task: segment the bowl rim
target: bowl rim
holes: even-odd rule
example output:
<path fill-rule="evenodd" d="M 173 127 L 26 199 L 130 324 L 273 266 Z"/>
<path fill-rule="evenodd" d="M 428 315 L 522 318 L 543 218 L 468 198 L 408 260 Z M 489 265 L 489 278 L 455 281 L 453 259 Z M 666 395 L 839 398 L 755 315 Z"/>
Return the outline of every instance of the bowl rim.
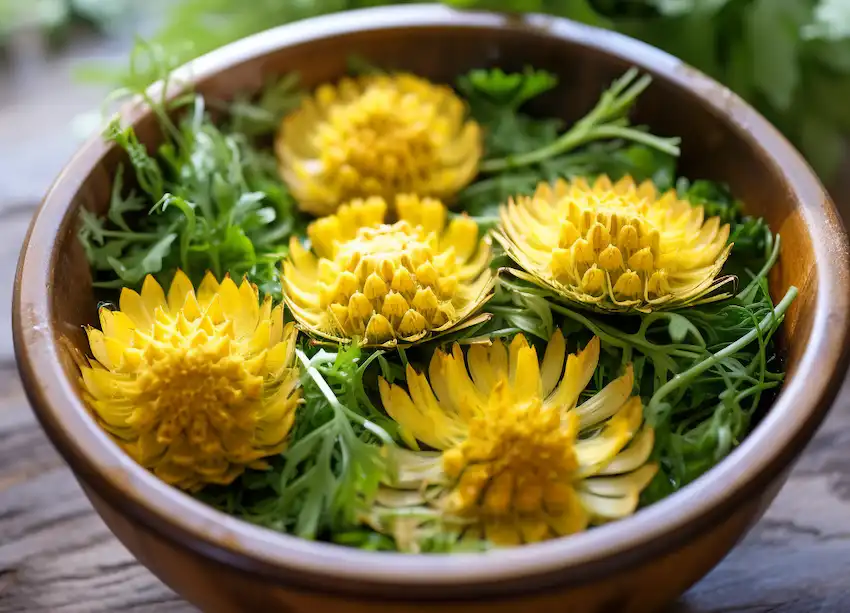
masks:
<path fill-rule="evenodd" d="M 753 490 L 787 469 L 820 424 L 842 382 L 848 359 L 850 257 L 846 233 L 833 203 L 807 163 L 776 129 L 731 91 L 659 49 L 617 33 L 550 16 L 458 11 L 434 3 L 362 9 L 314 18 L 278 27 L 243 39 L 198 58 L 178 71 L 182 78 L 200 82 L 223 69 L 286 47 L 350 33 L 405 28 L 505 29 L 532 32 L 626 60 L 678 88 L 693 92 L 743 139 L 762 152 L 776 172 L 784 174 L 810 236 L 818 275 L 815 312 L 809 343 L 798 364 L 795 378 L 785 386 L 764 419 L 732 454 L 689 486 L 625 519 L 570 537 L 493 553 L 407 556 L 394 553 L 366 552 L 271 531 L 228 516 L 167 485 L 134 463 L 91 419 L 61 366 L 56 331 L 51 323 L 52 281 L 60 233 L 69 231 L 71 201 L 110 147 L 97 134 L 86 142 L 54 182 L 32 222 L 20 256 L 13 297 L 13 328 L 16 358 L 28 398 L 49 437 L 82 482 L 98 495 L 150 530 L 187 549 L 235 569 L 264 575 L 280 582 L 314 587 L 319 579 L 325 592 L 362 592 L 367 585 L 418 588 L 478 587 L 489 593 L 498 590 L 499 582 L 548 576 L 551 587 L 598 576 L 635 563 L 650 552 L 665 553 L 706 525 L 718 522 Z M 122 110 L 124 121 L 135 123 L 146 113 L 137 107 Z M 423 592 L 423 598 L 439 598 L 439 592 Z"/>

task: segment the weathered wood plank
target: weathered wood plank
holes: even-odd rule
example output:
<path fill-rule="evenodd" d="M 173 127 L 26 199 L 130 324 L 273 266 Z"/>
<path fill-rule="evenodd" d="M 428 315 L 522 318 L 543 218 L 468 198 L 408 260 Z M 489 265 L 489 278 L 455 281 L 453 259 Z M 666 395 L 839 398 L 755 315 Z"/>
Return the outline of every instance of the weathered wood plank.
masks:
<path fill-rule="evenodd" d="M 11 318 L 12 290 L 16 267 L 22 243 L 26 234 L 32 216 L 36 207 L 36 202 L 13 206 L 6 204 L 6 207 L 0 199 L 0 364 L 14 362 L 11 331 Z M 0 156 L 0 165 L 2 165 L 3 156 Z"/>
<path fill-rule="evenodd" d="M 16 371 L 7 368 L 0 370 L 0 612 L 110 613 L 117 611 L 132 611 L 142 613 L 188 613 L 196 610 L 184 602 L 141 566 L 107 529 L 90 505 L 70 471 L 48 441 L 27 405 Z"/>
<path fill-rule="evenodd" d="M 850 385 L 845 384 L 830 416 L 802 457 L 788 482 L 764 518 L 744 541 L 710 574 L 690 591 L 675 613 L 806 613 L 850 611 L 850 465 Z"/>

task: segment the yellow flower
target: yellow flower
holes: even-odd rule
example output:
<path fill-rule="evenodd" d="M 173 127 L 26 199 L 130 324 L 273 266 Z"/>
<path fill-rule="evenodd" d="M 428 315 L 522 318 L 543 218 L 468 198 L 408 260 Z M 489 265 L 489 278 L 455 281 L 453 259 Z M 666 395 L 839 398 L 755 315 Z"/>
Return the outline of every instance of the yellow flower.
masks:
<path fill-rule="evenodd" d="M 394 482 L 377 498 L 386 508 L 428 502 L 439 509 L 443 522 L 465 531 L 464 538 L 485 538 L 498 545 L 515 545 L 580 532 L 590 524 L 626 517 L 636 510 L 639 494 L 655 475 L 657 467 L 647 461 L 654 442 L 653 429 L 642 425 L 641 398 L 631 395 L 633 380 L 632 368 L 582 403 L 578 401 L 596 369 L 600 343 L 595 336 L 582 351 L 567 357 L 564 338 L 558 330 L 549 341 L 542 363 L 523 335 L 517 335 L 508 348 L 497 339 L 489 346 L 471 345 L 465 358 L 457 343 L 450 354 L 435 352 L 427 376 L 407 366 L 407 389 L 378 380 L 384 409 L 399 423 L 404 440 L 416 450 L 419 441 L 443 453 L 405 452 L 396 455 L 398 471 Z M 398 528 L 383 520 L 393 515 L 377 512 L 372 519 L 378 528 Z M 409 533 L 401 538 L 410 543 Z"/>
<path fill-rule="evenodd" d="M 262 458 L 282 452 L 299 403 L 298 370 L 293 365 L 297 331 L 292 323 L 284 325 L 281 305 L 273 309 L 269 296 L 260 305 L 257 288 L 245 280 L 239 287 L 227 276 L 220 285 L 209 272 L 196 293 L 188 277 L 178 270 L 166 296 L 161 286 L 150 276 L 146 277 L 140 294 L 125 288 L 120 295 L 120 310 L 100 309 L 101 329 L 86 328 L 92 353 L 89 367 L 82 367 L 82 384 L 89 407 L 102 425 L 136 461 L 165 481 L 184 490 L 198 490 L 206 484 L 229 484 L 247 468 L 261 469 L 268 467 Z"/>
<path fill-rule="evenodd" d="M 281 173 L 302 210 L 317 215 L 332 214 L 339 204 L 353 198 L 380 195 L 389 200 L 398 193 L 413 193 L 447 199 L 469 183 L 475 177 L 482 152 L 481 130 L 477 123 L 465 120 L 466 110 L 464 103 L 449 87 L 436 85 L 416 76 L 401 74 L 346 78 L 336 85 L 324 84 L 295 111 L 283 119 L 276 143 Z"/>
<path fill-rule="evenodd" d="M 591 186 L 582 178 L 569 183 L 560 180 L 553 185 L 540 184 L 533 197 L 520 197 L 501 208 L 501 223 L 496 238 L 522 270 L 512 271 L 519 277 L 551 290 L 572 302 L 604 311 L 651 310 L 684 306 L 702 301 L 721 286 L 734 281 L 733 277 L 717 278 L 730 252 L 728 224 L 721 227 L 719 218 L 704 219 L 704 210 L 678 198 L 674 190 L 660 195 L 649 180 L 637 186 L 629 176 L 613 185 L 607 177 L 601 177 Z"/>
<path fill-rule="evenodd" d="M 306 331 L 334 342 L 348 342 L 358 337 L 365 346 L 393 346 L 399 343 L 415 343 L 486 320 L 488 315 L 472 316 L 491 296 L 496 277 L 489 267 L 491 251 L 489 239 L 478 240 L 478 224 L 465 216 L 456 217 L 446 224 L 447 210 L 439 200 L 406 195 L 396 197 L 395 207 L 399 220 L 392 224 L 382 223 L 387 207 L 384 199 L 376 197 L 343 205 L 337 214 L 317 220 L 308 229 L 313 252 L 305 250 L 296 238 L 291 240 L 289 257 L 283 264 L 284 299 L 296 319 Z"/>

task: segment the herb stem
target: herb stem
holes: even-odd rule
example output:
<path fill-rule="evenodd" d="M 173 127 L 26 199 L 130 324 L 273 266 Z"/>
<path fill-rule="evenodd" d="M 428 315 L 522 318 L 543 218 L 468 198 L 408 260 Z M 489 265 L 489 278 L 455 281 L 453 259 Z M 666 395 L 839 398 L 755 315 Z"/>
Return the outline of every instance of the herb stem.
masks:
<path fill-rule="evenodd" d="M 676 157 L 680 156 L 680 150 L 679 146 L 681 139 L 677 137 L 667 138 L 658 137 L 644 131 L 628 127 L 623 127 L 611 125 L 604 125 L 595 129 L 593 133 L 596 138 L 593 140 L 607 138 L 628 140 L 639 143 Z"/>
<path fill-rule="evenodd" d="M 654 136 L 642 130 L 629 127 L 626 114 L 637 98 L 651 84 L 651 78 L 647 74 L 636 80 L 639 71 L 632 68 L 616 81 L 602 95 L 594 108 L 566 132 L 550 144 L 540 148 L 520 155 L 484 160 L 480 166 L 481 173 L 496 173 L 511 169 L 533 165 L 565 153 L 594 140 L 620 139 L 633 141 L 675 156 L 679 155 L 679 138 L 662 138 Z"/>
<path fill-rule="evenodd" d="M 481 163 L 480 170 L 484 173 L 494 173 L 539 163 L 556 156 L 564 154 L 580 146 L 596 140 L 615 139 L 630 140 L 653 148 L 673 156 L 680 155 L 679 138 L 662 138 L 634 128 L 615 125 L 607 125 L 597 126 L 577 124 L 573 128 L 549 145 L 522 155 L 486 160 Z"/>
<path fill-rule="evenodd" d="M 506 328 L 502 328 L 492 331 L 488 331 L 486 335 L 475 337 L 469 337 L 458 341 L 459 344 L 464 345 L 468 345 L 492 341 L 492 338 L 508 336 L 512 334 L 523 333 L 522 329 L 515 327 L 510 327 Z"/>
<path fill-rule="evenodd" d="M 798 294 L 798 288 L 791 286 L 782 300 L 758 325 L 745 335 L 716 353 L 712 354 L 706 359 L 687 370 L 674 376 L 657 390 L 653 395 L 646 408 L 648 419 L 657 418 L 662 400 L 678 388 L 691 382 L 698 376 L 724 359 L 733 355 L 757 338 L 762 336 L 767 329 L 782 317 Z"/>
<path fill-rule="evenodd" d="M 740 299 L 745 299 L 749 297 L 749 294 L 762 278 L 765 278 L 778 259 L 781 240 L 780 234 L 775 234 L 773 248 L 769 257 L 759 272 L 742 291 L 738 293 L 736 297 Z"/>
<path fill-rule="evenodd" d="M 484 160 L 479 167 L 482 173 L 494 173 L 513 168 L 528 166 L 545 160 L 573 149 L 592 140 L 593 136 L 589 126 L 580 122 L 552 143 L 546 146 L 524 154 L 502 158 Z"/>
<path fill-rule="evenodd" d="M 535 184 L 539 181 L 540 175 L 535 172 L 530 172 L 507 177 L 498 176 L 480 180 L 472 184 L 461 192 L 460 196 L 467 199 L 477 197 L 487 193 L 488 191 L 502 187 L 507 184 L 514 185 L 512 184 L 522 185 L 530 183 Z"/>
<path fill-rule="evenodd" d="M 317 386 L 336 413 L 356 422 L 379 438 L 385 445 L 395 446 L 395 443 L 390 435 L 382 428 L 373 422 L 342 404 L 321 374 L 302 350 L 296 348 L 296 355 L 303 365 L 307 373 Z"/>
<path fill-rule="evenodd" d="M 689 358 L 698 358 L 702 354 L 680 348 L 672 349 L 667 349 L 674 346 L 663 347 L 643 341 L 639 336 L 630 334 L 622 334 L 623 340 L 612 331 L 607 330 L 606 327 L 572 310 L 557 304 L 551 303 L 550 308 L 585 326 L 603 341 L 625 350 L 633 347 L 641 349 L 643 353 L 662 352 L 671 356 Z"/>

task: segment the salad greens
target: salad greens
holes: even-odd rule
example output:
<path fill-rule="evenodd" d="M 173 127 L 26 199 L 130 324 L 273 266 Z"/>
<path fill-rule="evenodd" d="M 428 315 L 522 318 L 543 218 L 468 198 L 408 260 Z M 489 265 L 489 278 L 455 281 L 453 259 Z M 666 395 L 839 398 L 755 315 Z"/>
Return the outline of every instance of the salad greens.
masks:
<path fill-rule="evenodd" d="M 287 238 L 305 225 L 285 187 L 279 181 L 274 154 L 258 146 L 258 139 L 274 130 L 278 119 L 299 103 L 297 82 L 288 77 L 270 85 L 255 105 L 238 99 L 228 108 L 228 119 L 221 125 L 216 125 L 203 97 L 188 94 L 171 103 L 152 100 L 144 90 L 135 92 L 154 108 L 161 123 L 164 141 L 152 156 L 139 141 L 132 127 L 121 127 L 115 119 L 106 128 L 105 137 L 127 151 L 136 184 L 124 190 L 125 168 L 118 167 L 106 221 L 83 209 L 80 236 L 96 276 L 95 286 L 110 288 L 139 285 L 147 273 L 168 280 L 179 266 L 196 284 L 208 269 L 219 278 L 227 272 L 237 279 L 246 273 L 258 280 L 263 292 L 280 298 L 277 263 L 285 252 Z M 181 118 L 175 122 L 169 114 L 181 110 Z"/>
<path fill-rule="evenodd" d="M 635 390 L 643 399 L 646 417 L 657 433 L 653 455 L 661 469 L 641 499 L 644 505 L 657 501 L 693 481 L 727 455 L 743 439 L 782 382 L 784 370 L 773 339 L 796 292 L 793 287 L 775 308 L 765 278 L 779 256 L 780 242 L 760 219 L 750 218 L 725 186 L 676 176 L 677 139 L 661 138 L 628 124 L 628 111 L 650 80 L 631 71 L 615 82 L 585 117 L 573 124 L 523 114 L 523 105 L 556 85 L 555 75 L 530 69 L 510 75 L 498 70 L 474 70 L 456 82 L 487 135 L 482 175 L 459 195 L 459 208 L 470 213 L 485 230 L 493 224 L 498 205 L 511 195 L 531 193 L 539 181 L 604 174 L 652 179 L 660 189 L 676 188 L 681 196 L 730 225 L 735 246 L 724 270 L 738 275 L 740 285 L 732 299 L 675 311 L 636 315 L 592 315 L 561 304 L 544 290 L 501 274 L 495 298 L 484 308 L 494 316 L 488 321 L 414 348 L 368 352 L 355 346 L 329 349 L 302 337 L 297 352 L 305 397 L 286 449 L 266 471 L 248 470 L 230 486 L 207 487 L 197 496 L 224 512 L 272 529 L 369 550 L 395 550 L 394 540 L 361 525 L 358 517 L 368 508 L 389 465 L 380 445 L 402 444 L 396 425 L 380 408 L 377 379 L 402 380 L 406 364 L 426 365 L 435 345 L 510 336 L 520 331 L 542 343 L 560 326 L 571 346 L 583 345 L 595 334 L 603 343 L 599 365 L 585 394 L 594 393 L 619 376 L 625 363 L 634 364 Z M 130 165 L 118 170 L 106 219 L 82 211 L 79 234 L 99 287 L 138 287 L 146 273 L 167 281 L 179 266 L 196 282 L 208 268 L 217 274 L 246 275 L 266 294 L 280 300 L 279 264 L 291 236 L 303 236 L 307 218 L 298 212 L 269 152 L 269 135 L 300 97 L 296 78 L 289 76 L 268 86 L 256 101 L 240 97 L 228 105 L 188 92 L 170 102 L 146 98 L 160 120 L 164 141 L 152 152 L 140 143 L 132 129 L 111 121 L 104 136 L 126 150 Z M 453 551 L 462 545 L 449 540 L 423 544 L 423 551 Z M 491 266 L 501 268 L 508 260 L 497 254 Z M 124 92 L 144 96 L 143 88 Z"/>

